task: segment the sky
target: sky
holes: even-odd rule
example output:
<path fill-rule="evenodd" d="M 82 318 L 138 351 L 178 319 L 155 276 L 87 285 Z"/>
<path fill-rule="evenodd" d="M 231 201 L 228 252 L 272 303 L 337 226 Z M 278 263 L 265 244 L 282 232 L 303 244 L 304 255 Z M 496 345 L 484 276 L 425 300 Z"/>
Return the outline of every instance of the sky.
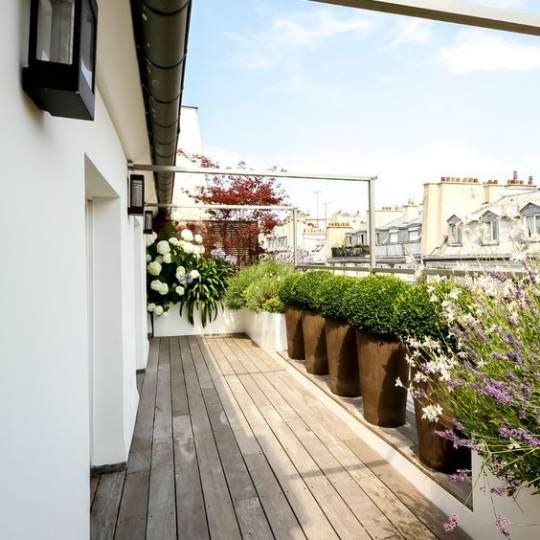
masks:
<path fill-rule="evenodd" d="M 306 0 L 194 0 L 184 98 L 184 105 L 198 106 L 204 153 L 218 160 L 221 166 L 234 166 L 242 159 L 255 168 L 277 166 L 292 170 L 378 176 L 376 194 L 377 206 L 422 200 L 422 184 L 439 180 L 441 176 L 463 176 L 507 180 L 516 168 L 524 179 L 533 174 L 540 181 L 540 38 L 530 37 L 326 5 Z M 320 215 L 325 201 L 331 213 L 337 210 L 353 211 L 366 209 L 365 185 L 293 180 L 282 182 L 294 204 L 315 213 L 315 191 L 320 191 Z M 478 3 L 540 15 L 538 0 L 483 0 Z"/>

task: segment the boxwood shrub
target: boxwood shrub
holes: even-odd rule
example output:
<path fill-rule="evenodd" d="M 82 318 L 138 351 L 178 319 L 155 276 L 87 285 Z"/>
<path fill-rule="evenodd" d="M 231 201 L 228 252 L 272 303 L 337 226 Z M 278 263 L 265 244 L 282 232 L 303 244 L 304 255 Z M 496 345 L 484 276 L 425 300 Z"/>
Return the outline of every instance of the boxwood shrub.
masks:
<path fill-rule="evenodd" d="M 345 312 L 348 322 L 357 329 L 367 333 L 389 338 L 397 338 L 399 330 L 396 326 L 395 305 L 398 297 L 410 286 L 402 280 L 394 276 L 372 275 L 359 280 L 347 290 L 344 296 Z"/>
<path fill-rule="evenodd" d="M 284 305 L 310 311 L 316 311 L 318 307 L 318 298 L 321 284 L 326 280 L 332 277 L 332 273 L 328 271 L 323 271 L 315 270 L 302 273 L 295 273 L 288 276 L 284 279 L 280 289 L 279 296 Z"/>
<path fill-rule="evenodd" d="M 336 321 L 347 321 L 347 315 L 345 307 L 345 295 L 348 290 L 354 286 L 360 280 L 354 277 L 353 276 L 332 276 L 321 283 L 319 289 L 317 311 L 325 318 Z"/>
<path fill-rule="evenodd" d="M 449 345 L 453 344 L 448 340 L 449 330 L 448 325 L 443 316 L 442 303 L 448 298 L 452 291 L 458 291 L 458 297 L 456 301 L 462 310 L 467 311 L 467 306 L 472 305 L 472 299 L 461 285 L 452 280 L 446 280 L 436 283 L 414 285 L 405 290 L 398 299 L 395 306 L 395 316 L 398 335 L 403 341 L 410 337 L 419 340 L 429 337 Z"/>

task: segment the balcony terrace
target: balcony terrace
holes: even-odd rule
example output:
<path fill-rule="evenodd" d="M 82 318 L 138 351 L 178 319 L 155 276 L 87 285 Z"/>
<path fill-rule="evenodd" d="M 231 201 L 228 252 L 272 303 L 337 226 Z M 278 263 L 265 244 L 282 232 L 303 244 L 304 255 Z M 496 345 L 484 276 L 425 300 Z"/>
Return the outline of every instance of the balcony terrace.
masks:
<path fill-rule="evenodd" d="M 268 355 L 247 337 L 189 337 L 152 339 L 146 375 L 138 377 L 141 398 L 127 470 L 92 478 L 91 538 L 96 539 L 153 539 L 166 540 L 180 538 L 275 538 L 434 539 L 443 536 L 444 515 L 362 440 L 348 422 L 344 422 L 309 389 L 294 377 L 285 361 Z M 453 538 L 469 538 L 459 531 Z"/>

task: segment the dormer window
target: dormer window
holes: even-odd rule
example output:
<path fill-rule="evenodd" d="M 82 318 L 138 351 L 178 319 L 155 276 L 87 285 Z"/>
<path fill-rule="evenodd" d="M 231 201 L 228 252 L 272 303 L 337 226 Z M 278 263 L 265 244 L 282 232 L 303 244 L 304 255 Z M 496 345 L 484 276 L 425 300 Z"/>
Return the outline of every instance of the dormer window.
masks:
<path fill-rule="evenodd" d="M 482 216 L 481 221 L 483 224 L 483 235 L 482 242 L 484 245 L 499 244 L 499 219 L 497 215 L 490 211 L 488 211 Z"/>
<path fill-rule="evenodd" d="M 540 207 L 532 203 L 528 203 L 521 211 L 521 215 L 523 216 L 527 238 L 531 240 L 540 240 Z"/>
<path fill-rule="evenodd" d="M 462 234 L 462 223 L 461 219 L 454 215 L 448 221 L 448 244 L 451 246 L 462 246 L 463 241 Z"/>
<path fill-rule="evenodd" d="M 398 243 L 399 239 L 399 234 L 397 230 L 391 230 L 389 234 L 389 243 Z"/>

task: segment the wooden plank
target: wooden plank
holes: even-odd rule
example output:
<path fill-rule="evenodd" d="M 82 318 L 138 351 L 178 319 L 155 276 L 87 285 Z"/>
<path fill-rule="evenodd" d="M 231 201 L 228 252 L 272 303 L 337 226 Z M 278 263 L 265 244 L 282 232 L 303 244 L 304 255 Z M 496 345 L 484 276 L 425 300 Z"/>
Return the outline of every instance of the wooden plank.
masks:
<path fill-rule="evenodd" d="M 90 479 L 90 507 L 92 508 L 99 482 L 99 476 L 92 476 Z"/>
<path fill-rule="evenodd" d="M 427 527 L 418 519 L 416 515 L 399 500 L 374 474 L 358 476 L 352 473 L 349 465 L 347 469 L 379 509 L 398 530 L 398 532 L 408 538 L 434 539 L 435 537 Z M 331 432 L 341 421 L 332 415 L 318 400 L 302 387 L 291 377 L 278 374 L 269 376 L 280 382 L 275 386 L 290 399 L 292 393 L 301 394 L 307 406 L 303 411 L 303 417 L 310 428 L 319 435 L 321 429 Z M 332 433 L 339 439 L 341 434 L 339 428 Z M 347 440 L 360 440 L 351 430 L 352 436 Z M 341 460 L 340 454 L 333 452 L 335 458 Z M 346 441 L 341 441 L 341 444 L 346 444 Z M 340 445 L 335 443 L 334 447 Z M 297 402 L 298 406 L 302 402 Z"/>
<path fill-rule="evenodd" d="M 428 526 L 437 537 L 443 537 L 447 534 L 442 526 L 448 517 L 443 512 L 436 507 L 425 497 L 418 492 L 408 481 L 386 462 L 380 459 L 380 456 L 359 439 L 358 438 L 346 442 L 349 446 L 371 469 L 380 480 L 424 523 Z M 452 537 L 458 540 L 470 540 L 469 536 L 461 530 L 457 530 L 452 533 Z"/>
<path fill-rule="evenodd" d="M 116 532 L 114 536 L 115 540 L 144 540 L 146 536 L 146 525 L 148 494 L 149 478 L 149 471 L 141 471 L 126 475 L 124 489 L 121 502 Z"/>
<path fill-rule="evenodd" d="M 243 537 L 266 539 L 273 538 L 269 525 L 259 500 L 257 492 L 247 469 L 215 388 L 209 371 L 204 360 L 204 354 L 195 338 L 189 340 L 192 354 L 199 381 L 203 380 L 207 382 L 207 387 L 201 390 L 211 424 L 220 458 Z"/>
<path fill-rule="evenodd" d="M 215 364 L 215 358 L 210 350 L 214 340 L 204 341 L 198 337 L 198 342 L 203 354 L 208 369 L 222 403 L 228 421 L 235 435 L 240 448 L 243 449 L 238 434 L 252 442 L 257 451 L 242 452 L 245 462 L 253 481 L 273 533 L 276 538 L 305 539 L 304 534 L 267 460 L 263 454 L 249 425 L 239 410 L 234 397 L 222 377 L 217 371 Z M 237 424 L 240 430 L 236 432 L 232 420 Z M 244 420 L 240 424 L 238 414 Z"/>
<path fill-rule="evenodd" d="M 177 524 L 180 536 L 188 540 L 204 540 L 209 538 L 209 534 L 204 501 L 190 415 L 178 339 L 174 337 L 171 341 L 171 376 L 174 454 L 175 468 Z"/>
<path fill-rule="evenodd" d="M 191 351 L 188 339 L 183 336 L 180 340 L 180 347 L 191 417 L 194 438 L 206 508 L 208 523 L 211 537 L 227 540 L 241 537 L 231 498 L 219 457 L 209 419 L 206 410 L 194 365 Z"/>
<path fill-rule="evenodd" d="M 239 380 L 237 376 L 229 375 L 226 380 L 251 427 L 291 506 L 307 537 L 324 539 L 337 538 L 336 533 L 289 457 Z M 235 360 L 223 341 L 219 340 L 219 344 L 231 364 L 235 364 Z"/>
<path fill-rule="evenodd" d="M 148 505 L 147 540 L 175 540 L 177 533 L 176 528 L 175 484 L 172 435 L 172 423 L 169 345 L 168 338 L 162 338 L 160 344 L 156 399 L 152 449 L 152 456 Z"/>
<path fill-rule="evenodd" d="M 333 456 L 346 468 L 378 507 L 389 519 L 393 524 L 398 520 L 401 527 L 400 532 L 412 537 L 420 534 L 422 538 L 435 538 L 431 533 L 401 501 L 378 480 L 373 473 L 358 475 L 352 473 L 351 468 L 355 460 L 351 464 L 350 452 L 343 452 L 344 442 L 339 440 L 339 436 L 349 433 L 352 434 L 348 440 L 360 440 L 348 426 L 340 426 L 341 421 L 330 413 L 322 403 L 289 375 L 285 373 L 266 374 L 266 378 L 273 383 L 273 387 L 285 398 L 287 398 L 292 408 L 300 414 L 308 427 L 314 431 L 327 445 L 329 440 L 326 433 L 334 434 L 332 446 L 328 448 Z M 381 521 L 377 520 L 372 523 L 366 523 L 367 526 L 379 528 Z M 388 526 L 384 525 L 383 530 L 378 533 L 388 534 Z M 365 464 L 358 459 L 358 463 L 365 469 Z M 370 529 L 370 534 L 377 532 Z M 410 490 L 414 490 L 414 486 L 410 486 Z M 259 354 L 266 354 L 261 350 Z M 342 462 L 345 456 L 346 461 Z"/>
<path fill-rule="evenodd" d="M 110 474 L 102 475 L 100 479 L 93 506 L 91 513 L 90 530 L 90 536 L 91 540 L 113 540 L 118 516 L 118 511 L 123 489 L 125 473 L 119 472 Z"/>
<path fill-rule="evenodd" d="M 283 420 L 251 377 L 247 375 L 242 375 L 238 377 L 248 393 L 258 406 L 261 413 L 282 445 L 291 460 L 309 488 L 330 522 L 338 534 L 340 538 L 360 539 L 369 537 L 364 528 L 338 492 L 314 458 L 306 449 L 288 424 Z M 361 503 L 370 503 L 361 492 Z M 360 510 L 364 512 L 369 510 L 369 505 L 365 504 Z"/>

